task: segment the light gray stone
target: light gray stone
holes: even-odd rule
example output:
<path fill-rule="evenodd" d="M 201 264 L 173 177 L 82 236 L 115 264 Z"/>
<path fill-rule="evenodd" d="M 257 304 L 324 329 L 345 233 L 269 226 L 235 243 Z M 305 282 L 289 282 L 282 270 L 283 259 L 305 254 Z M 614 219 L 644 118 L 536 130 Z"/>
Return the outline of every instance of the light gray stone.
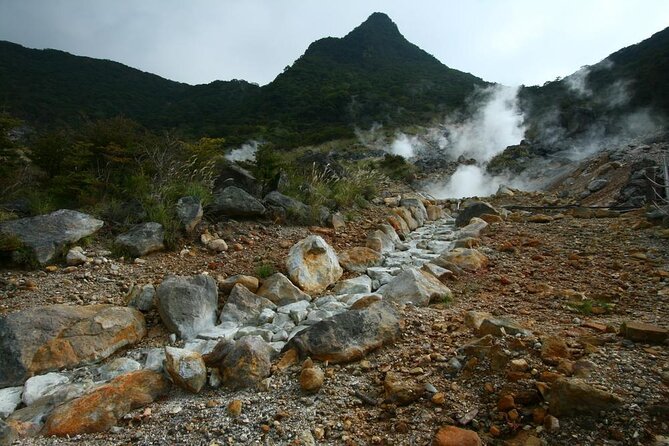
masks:
<path fill-rule="evenodd" d="M 365 293 L 371 293 L 372 279 L 366 275 L 362 275 L 357 277 L 341 281 L 336 283 L 332 291 L 336 295 L 348 294 Z"/>
<path fill-rule="evenodd" d="M 195 338 L 198 333 L 208 330 L 215 325 L 218 302 L 218 295 L 216 283 L 213 278 L 203 274 L 195 276 L 167 276 L 157 289 L 157 298 L 158 308 L 162 321 L 169 330 L 178 334 L 182 339 L 189 340 Z"/>
<path fill-rule="evenodd" d="M 405 304 L 410 302 L 417 306 L 427 306 L 430 302 L 443 300 L 452 298 L 451 290 L 434 277 L 412 268 L 401 273 L 390 282 L 383 291 L 383 296 L 384 300 L 397 304 Z"/>
<path fill-rule="evenodd" d="M 274 310 L 276 306 L 273 302 L 268 299 L 255 294 L 250 291 L 241 284 L 236 284 L 233 288 L 226 302 L 221 311 L 220 322 L 235 322 L 241 324 L 253 324 L 257 323 L 262 311 L 266 309 Z"/>
<path fill-rule="evenodd" d="M 203 213 L 202 205 L 200 199 L 194 196 L 185 196 L 187 197 L 182 197 L 177 201 L 176 212 L 179 219 L 186 232 L 192 232 L 202 219 Z"/>
<path fill-rule="evenodd" d="M 0 233 L 16 237 L 26 246 L 32 250 L 37 261 L 41 264 L 46 264 L 55 258 L 68 244 L 75 243 L 81 239 L 94 233 L 103 226 L 104 222 L 84 213 L 66 209 L 62 209 L 49 214 L 34 217 L 11 220 L 0 223 Z"/>
<path fill-rule="evenodd" d="M 162 372 L 164 367 L 165 353 L 164 348 L 153 348 L 148 350 L 144 364 L 144 368 L 158 372 Z"/>
<path fill-rule="evenodd" d="M 66 256 L 66 261 L 67 265 L 72 266 L 81 265 L 87 262 L 88 259 L 83 250 L 79 245 L 75 247 L 71 248 L 68 252 Z"/>
<path fill-rule="evenodd" d="M 108 362 L 97 369 L 97 374 L 100 381 L 108 381 L 120 375 L 141 369 L 142 367 L 140 363 L 130 358 L 124 357 L 119 357 Z"/>
<path fill-rule="evenodd" d="M 14 412 L 16 408 L 22 401 L 23 386 L 17 387 L 11 387 L 0 389 L 0 419 L 7 417 Z"/>
<path fill-rule="evenodd" d="M 292 283 L 286 276 L 281 273 L 276 273 L 264 280 L 257 292 L 258 295 L 266 298 L 278 305 L 284 305 L 299 301 L 311 301 L 311 296 L 301 290 Z"/>
<path fill-rule="evenodd" d="M 136 225 L 127 232 L 118 236 L 115 240 L 116 245 L 120 246 L 122 249 L 127 250 L 129 254 L 136 257 L 140 257 L 156 251 L 164 250 L 164 231 L 161 224 L 154 222 L 149 222 Z"/>
<path fill-rule="evenodd" d="M 70 382 L 70 379 L 65 375 L 55 372 L 51 372 L 46 374 L 34 376 L 27 380 L 24 386 L 22 398 L 23 403 L 28 406 L 32 404 L 40 398 L 56 393 L 59 389 Z"/>

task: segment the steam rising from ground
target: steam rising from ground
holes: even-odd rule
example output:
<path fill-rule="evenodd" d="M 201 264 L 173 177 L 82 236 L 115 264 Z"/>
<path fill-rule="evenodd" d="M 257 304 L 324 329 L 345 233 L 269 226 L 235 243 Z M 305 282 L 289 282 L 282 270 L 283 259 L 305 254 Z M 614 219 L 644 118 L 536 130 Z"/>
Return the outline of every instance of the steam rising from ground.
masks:
<path fill-rule="evenodd" d="M 260 144 L 259 142 L 255 141 L 249 141 L 238 148 L 234 149 L 229 153 L 225 155 L 225 158 L 230 161 L 254 161 L 256 152 Z"/>
<path fill-rule="evenodd" d="M 392 154 L 401 156 L 406 159 L 412 158 L 416 153 L 416 149 L 422 148 L 422 144 L 417 136 L 408 136 L 400 132 L 397 136 L 395 140 L 391 144 L 389 150 Z"/>
<path fill-rule="evenodd" d="M 542 187 L 555 175 L 563 173 L 573 161 L 579 161 L 603 149 L 625 145 L 665 131 L 665 119 L 647 109 L 628 110 L 633 84 L 627 79 L 619 79 L 594 91 L 589 81 L 591 72 L 610 69 L 614 63 L 606 59 L 597 64 L 583 67 L 573 74 L 564 78 L 563 82 L 572 98 L 580 99 L 589 104 L 566 115 L 557 105 L 532 116 L 532 150 L 536 149 L 521 175 L 489 175 L 486 170 L 487 162 L 510 146 L 519 144 L 525 135 L 525 119 L 519 105 L 517 87 L 493 86 L 475 92 L 468 102 L 468 112 L 455 116 L 449 116 L 442 124 L 411 135 L 398 132 L 390 144 L 376 125 L 368 132 L 357 132 L 360 142 L 369 147 L 383 147 L 386 151 L 428 166 L 452 168 L 454 161 L 458 163 L 456 170 L 445 183 L 428 185 L 425 191 L 437 198 L 460 198 L 495 194 L 501 184 L 514 188 L 532 190 Z"/>
<path fill-rule="evenodd" d="M 471 118 L 460 124 L 454 123 L 446 124 L 448 132 L 445 142 L 448 146 L 448 150 L 456 158 L 462 155 L 466 157 L 473 158 L 480 162 L 486 162 L 510 145 L 519 143 L 524 134 L 523 117 L 518 106 L 518 88 L 497 85 L 489 88 L 476 95 L 483 101 L 473 105 L 476 109 Z"/>

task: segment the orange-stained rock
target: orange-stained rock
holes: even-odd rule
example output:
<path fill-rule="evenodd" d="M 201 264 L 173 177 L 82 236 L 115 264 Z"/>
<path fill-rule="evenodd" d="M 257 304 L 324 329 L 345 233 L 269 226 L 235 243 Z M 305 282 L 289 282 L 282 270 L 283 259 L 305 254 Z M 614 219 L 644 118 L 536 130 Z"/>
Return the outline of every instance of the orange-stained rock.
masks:
<path fill-rule="evenodd" d="M 476 432 L 464 429 L 461 429 L 454 426 L 447 426 L 439 429 L 433 441 L 433 446 L 482 446 L 482 441 Z"/>
<path fill-rule="evenodd" d="M 428 215 L 428 220 L 432 221 L 437 220 L 444 217 L 445 214 L 443 209 L 441 206 L 433 205 L 429 205 L 426 207 L 427 217 Z"/>
<path fill-rule="evenodd" d="M 399 207 L 392 210 L 393 213 L 405 221 L 410 231 L 412 231 L 418 228 L 419 224 L 414 217 L 409 209 L 405 207 Z"/>
<path fill-rule="evenodd" d="M 63 436 L 106 431 L 117 423 L 120 418 L 132 410 L 149 404 L 169 390 L 170 384 L 161 374 L 148 370 L 141 370 L 122 375 L 82 396 L 58 407 L 50 414 L 42 431 L 43 436 Z"/>
<path fill-rule="evenodd" d="M 470 271 L 476 271 L 487 266 L 488 264 L 488 257 L 476 249 L 464 248 L 456 248 L 443 254 L 432 262 L 447 269 L 449 265 L 454 265 L 462 269 Z"/>
<path fill-rule="evenodd" d="M 560 358 L 570 358 L 571 356 L 567 344 L 563 338 L 556 336 L 548 336 L 541 339 L 542 346 L 541 351 L 541 357 L 546 361 L 556 361 Z"/>
<path fill-rule="evenodd" d="M 392 214 L 387 216 L 387 221 L 390 225 L 396 232 L 403 241 L 407 235 L 411 232 L 405 220 L 397 215 Z"/>
<path fill-rule="evenodd" d="M 106 358 L 119 348 L 136 343 L 146 335 L 144 316 L 134 308 L 106 305 L 73 306 L 67 305 L 52 305 L 27 309 L 0 318 L 0 388 L 19 385 L 31 376 L 49 371 L 91 363 Z"/>
<path fill-rule="evenodd" d="M 338 253 L 339 263 L 345 270 L 353 272 L 365 273 L 368 267 L 372 267 L 380 265 L 383 261 L 383 257 L 381 253 L 367 247 L 355 247 Z"/>
<path fill-rule="evenodd" d="M 502 217 L 498 215 L 490 214 L 483 214 L 478 218 L 480 218 L 486 222 L 486 223 L 491 224 L 500 223 L 504 221 Z"/>
<path fill-rule="evenodd" d="M 287 351 L 283 354 L 279 360 L 272 368 L 274 373 L 283 371 L 296 364 L 299 358 L 299 353 L 297 349 L 293 348 Z"/>

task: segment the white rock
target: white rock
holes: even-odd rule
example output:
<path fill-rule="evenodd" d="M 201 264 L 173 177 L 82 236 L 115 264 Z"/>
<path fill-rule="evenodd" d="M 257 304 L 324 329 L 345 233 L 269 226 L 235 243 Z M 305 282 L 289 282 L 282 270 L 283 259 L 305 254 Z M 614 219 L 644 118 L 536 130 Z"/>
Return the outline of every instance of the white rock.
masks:
<path fill-rule="evenodd" d="M 163 348 L 151 348 L 147 353 L 146 358 L 144 364 L 144 369 L 152 370 L 157 372 L 161 372 L 163 370 L 165 357 L 165 353 Z"/>
<path fill-rule="evenodd" d="M 198 333 L 197 338 L 207 340 L 230 339 L 229 340 L 233 339 L 235 335 L 239 329 L 239 324 L 233 322 L 227 321 L 204 331 Z"/>
<path fill-rule="evenodd" d="M 372 279 L 366 275 L 362 275 L 357 277 L 341 281 L 334 285 L 332 292 L 337 295 L 363 293 L 367 293 L 371 292 L 372 284 Z"/>
<path fill-rule="evenodd" d="M 84 253 L 82 247 L 76 246 L 69 250 L 66 256 L 66 261 L 67 265 L 74 266 L 83 264 L 87 262 L 88 258 Z"/>
<path fill-rule="evenodd" d="M 206 247 L 210 250 L 216 252 L 223 252 L 228 250 L 228 246 L 226 242 L 222 239 L 218 238 L 220 239 L 216 239 L 209 241 L 206 245 Z"/>
<path fill-rule="evenodd" d="M 333 248 L 320 236 L 312 235 L 296 243 L 290 250 L 286 262 L 286 266 L 291 280 L 304 291 L 308 293 L 318 293 L 323 291 L 330 285 L 336 282 L 343 275 L 343 270 L 339 264 L 338 258 Z"/>
<path fill-rule="evenodd" d="M 17 387 L 11 387 L 0 389 L 0 418 L 4 419 L 14 412 L 15 408 L 22 402 L 22 398 L 23 386 Z"/>
<path fill-rule="evenodd" d="M 25 382 L 22 398 L 23 403 L 27 406 L 31 405 L 37 400 L 45 396 L 53 394 L 65 385 L 69 383 L 70 379 L 61 373 L 51 372 L 46 374 L 34 376 L 30 378 Z"/>
<path fill-rule="evenodd" d="M 293 311 L 306 310 L 311 304 L 307 301 L 300 301 L 285 305 L 277 308 L 276 313 L 290 314 L 292 310 Z"/>
<path fill-rule="evenodd" d="M 187 350 L 199 353 L 203 355 L 211 353 L 219 342 L 219 339 L 198 339 L 184 343 L 184 349 Z"/>
<path fill-rule="evenodd" d="M 100 380 L 107 381 L 112 379 L 120 375 L 133 371 L 139 370 L 142 368 L 140 363 L 130 358 L 122 357 L 118 357 L 96 369 Z"/>

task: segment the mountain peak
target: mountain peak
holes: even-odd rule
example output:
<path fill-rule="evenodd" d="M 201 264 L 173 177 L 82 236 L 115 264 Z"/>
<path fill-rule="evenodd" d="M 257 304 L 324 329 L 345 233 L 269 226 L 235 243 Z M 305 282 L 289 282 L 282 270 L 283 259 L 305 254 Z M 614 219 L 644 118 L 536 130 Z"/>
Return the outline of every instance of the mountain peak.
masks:
<path fill-rule="evenodd" d="M 374 12 L 361 24 L 349 33 L 348 36 L 363 35 L 381 35 L 388 36 L 392 35 L 397 36 L 401 36 L 397 25 L 393 22 L 389 16 L 384 13 L 378 12 Z"/>

